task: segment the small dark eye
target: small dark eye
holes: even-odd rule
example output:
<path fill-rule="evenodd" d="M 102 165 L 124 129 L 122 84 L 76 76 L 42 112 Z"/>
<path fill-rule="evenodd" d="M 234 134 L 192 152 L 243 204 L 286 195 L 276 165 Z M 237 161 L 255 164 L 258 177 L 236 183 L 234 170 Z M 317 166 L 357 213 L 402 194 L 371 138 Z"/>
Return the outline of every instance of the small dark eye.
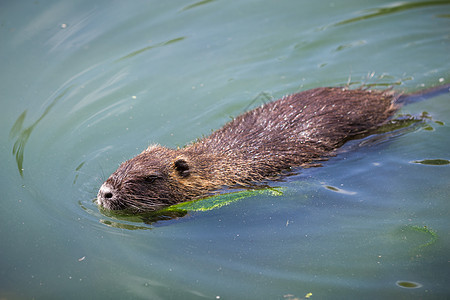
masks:
<path fill-rule="evenodd" d="M 145 181 L 149 183 L 153 183 L 155 180 L 159 178 L 157 175 L 149 175 L 145 177 Z"/>

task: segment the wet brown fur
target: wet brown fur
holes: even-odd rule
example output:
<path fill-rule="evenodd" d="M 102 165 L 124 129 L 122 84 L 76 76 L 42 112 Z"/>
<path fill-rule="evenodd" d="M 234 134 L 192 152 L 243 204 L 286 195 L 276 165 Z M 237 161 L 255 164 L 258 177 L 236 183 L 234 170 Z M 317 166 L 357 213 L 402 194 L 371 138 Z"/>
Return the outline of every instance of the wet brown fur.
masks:
<path fill-rule="evenodd" d="M 166 206 L 202 197 L 224 186 L 247 185 L 264 180 L 274 178 L 284 171 L 292 167 L 301 166 L 306 167 L 333 154 L 334 150 L 350 138 L 378 127 L 389 119 L 397 108 L 394 101 L 399 97 L 391 91 L 368 90 L 362 89 L 350 90 L 342 88 L 316 88 L 288 96 L 245 113 L 239 116 L 209 136 L 176 150 L 156 145 L 150 147 L 135 157 L 123 163 L 107 180 L 100 189 L 97 200 L 100 205 L 108 209 L 156 210 Z"/>

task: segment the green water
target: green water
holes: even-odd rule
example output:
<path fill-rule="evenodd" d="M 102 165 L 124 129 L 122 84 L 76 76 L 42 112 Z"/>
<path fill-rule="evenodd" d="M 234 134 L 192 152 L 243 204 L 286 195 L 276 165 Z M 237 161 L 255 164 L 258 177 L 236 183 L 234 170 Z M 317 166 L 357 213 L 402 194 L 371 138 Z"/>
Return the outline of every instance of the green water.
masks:
<path fill-rule="evenodd" d="M 0 298 L 5 299 L 418 299 L 443 299 L 449 296 L 450 210 L 450 97 L 449 93 L 404 107 L 401 112 L 417 116 L 429 113 L 424 122 L 395 132 L 350 143 L 323 167 L 303 170 L 281 182 L 270 183 L 282 193 L 259 192 L 214 199 L 212 209 L 192 210 L 178 219 L 150 224 L 137 218 L 122 219 L 100 212 L 93 202 L 100 184 L 124 161 L 154 143 L 177 148 L 220 127 L 232 117 L 269 99 L 315 87 L 366 84 L 409 92 L 450 82 L 450 1 L 224 1 L 3 1 L 0 5 L 0 83 L 1 101 L 0 134 L 1 175 L 0 246 Z"/>

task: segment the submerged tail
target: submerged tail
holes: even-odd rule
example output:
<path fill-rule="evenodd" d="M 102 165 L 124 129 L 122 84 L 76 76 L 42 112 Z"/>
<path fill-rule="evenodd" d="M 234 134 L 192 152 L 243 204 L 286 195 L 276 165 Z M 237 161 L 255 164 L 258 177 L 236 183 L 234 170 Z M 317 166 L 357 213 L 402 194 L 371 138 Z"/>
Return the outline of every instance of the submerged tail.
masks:
<path fill-rule="evenodd" d="M 396 103 L 401 104 L 408 104 L 417 102 L 438 96 L 439 95 L 447 93 L 450 93 L 450 84 L 445 84 L 445 85 L 434 87 L 416 92 L 417 93 L 407 94 L 403 94 L 399 96 L 396 100 Z"/>

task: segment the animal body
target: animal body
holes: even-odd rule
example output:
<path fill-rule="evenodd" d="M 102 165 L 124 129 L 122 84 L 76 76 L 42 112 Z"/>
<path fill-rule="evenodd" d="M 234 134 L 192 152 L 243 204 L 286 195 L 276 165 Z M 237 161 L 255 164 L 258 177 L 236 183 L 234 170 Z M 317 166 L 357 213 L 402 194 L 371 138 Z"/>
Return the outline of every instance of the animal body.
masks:
<path fill-rule="evenodd" d="M 354 136 L 366 133 L 387 122 L 399 107 L 398 101 L 405 97 L 389 90 L 350 89 L 335 87 L 313 89 L 294 94 L 266 104 L 240 115 L 220 129 L 208 136 L 179 149 L 171 149 L 157 145 L 151 146 L 135 157 L 121 164 L 117 170 L 103 184 L 98 192 L 97 204 L 109 210 L 130 209 L 134 211 L 151 211 L 182 202 L 204 197 L 225 186 L 248 186 L 260 181 L 273 179 L 293 167 L 307 167 L 332 155 L 336 149 Z"/>

